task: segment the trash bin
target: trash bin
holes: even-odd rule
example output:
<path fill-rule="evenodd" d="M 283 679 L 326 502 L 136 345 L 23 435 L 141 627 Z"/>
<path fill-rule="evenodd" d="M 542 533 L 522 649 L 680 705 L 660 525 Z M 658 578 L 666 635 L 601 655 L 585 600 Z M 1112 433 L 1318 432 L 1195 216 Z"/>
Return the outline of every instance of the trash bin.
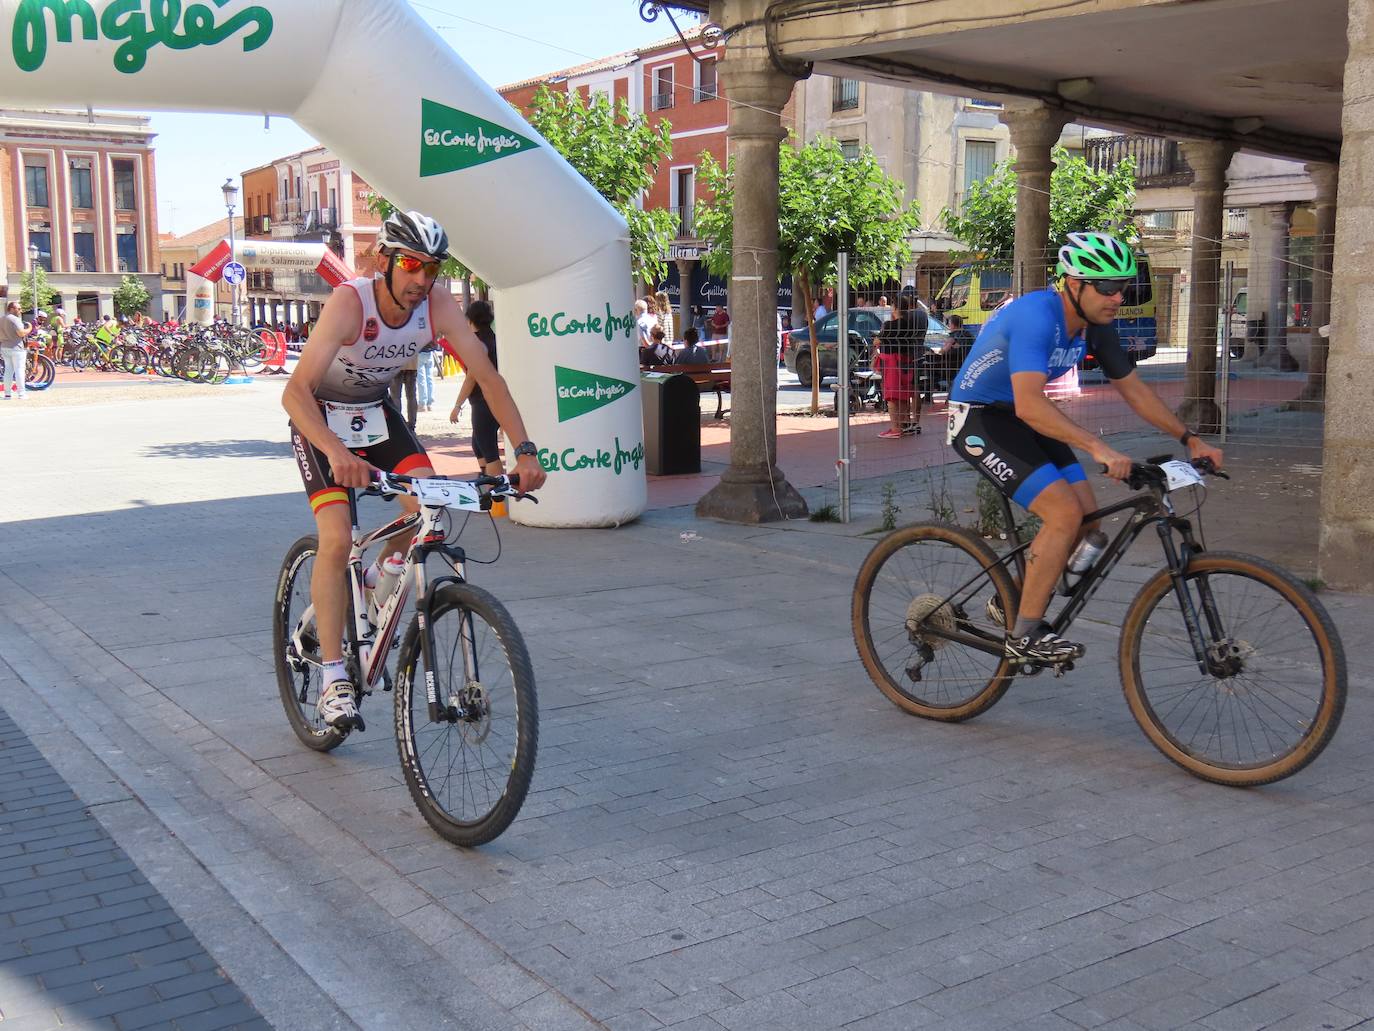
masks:
<path fill-rule="evenodd" d="M 641 386 L 644 426 L 646 472 L 655 475 L 671 475 L 701 472 L 700 416 L 699 395 L 696 385 L 690 376 L 678 373 L 641 372 Z"/>

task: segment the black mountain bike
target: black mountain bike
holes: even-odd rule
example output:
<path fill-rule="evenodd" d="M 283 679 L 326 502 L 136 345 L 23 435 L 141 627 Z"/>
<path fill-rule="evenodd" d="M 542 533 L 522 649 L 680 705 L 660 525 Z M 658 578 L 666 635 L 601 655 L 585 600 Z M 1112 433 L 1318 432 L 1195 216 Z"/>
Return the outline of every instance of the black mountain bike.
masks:
<path fill-rule="evenodd" d="M 393 691 L 387 660 L 399 640 L 394 693 L 394 727 L 402 767 L 413 801 L 430 826 L 445 839 L 463 846 L 483 845 L 501 834 L 516 817 L 532 780 L 538 741 L 538 714 L 533 671 L 523 639 L 508 611 L 492 594 L 467 582 L 464 549 L 448 542 L 448 510 L 490 511 L 493 499 L 520 496 L 515 478 L 479 476 L 474 482 L 441 477 L 417 478 L 382 472 L 366 493 L 415 496 L 421 507 L 371 532 L 359 532 L 355 492 L 347 491 L 355 540 L 348 560 L 349 608 L 343 654 L 358 694 L 358 709 L 376 686 Z M 273 646 L 279 690 L 290 726 L 306 747 L 323 752 L 338 747 L 350 733 L 324 724 L 316 709 L 322 687 L 322 661 L 311 596 L 311 578 L 319 541 L 312 534 L 293 543 L 284 560 L 274 602 Z M 363 583 L 364 551 L 411 529 L 416 530 L 394 590 L 385 598 L 369 598 Z M 417 602 L 403 639 L 397 635 L 412 588 Z M 433 556 L 447 571 L 427 578 L 426 560 Z"/>
<path fill-rule="evenodd" d="M 1202 473 L 1221 475 L 1205 460 L 1191 464 L 1164 456 L 1133 464 L 1127 484 L 1139 494 L 1090 514 L 1085 522 L 1127 511 L 1131 513 L 1097 561 L 1072 587 L 1060 581 L 1067 599 L 1051 625 L 1062 636 L 1139 535 L 1154 526 L 1164 551 L 1165 567 L 1142 586 L 1124 617 L 1119 648 L 1119 673 L 1129 708 L 1149 740 L 1171 760 L 1202 779 L 1237 786 L 1262 785 L 1290 776 L 1315 759 L 1333 736 L 1342 715 L 1347 689 L 1345 660 L 1339 633 L 1314 593 L 1287 571 L 1256 556 L 1205 550 L 1189 519 L 1176 513 L 1175 493 L 1191 489 L 1204 494 Z M 1009 501 L 1002 499 L 1009 548 L 1000 556 L 981 538 L 953 525 L 926 522 L 897 529 L 878 543 L 860 569 L 853 592 L 852 627 L 863 664 L 881 692 L 907 713 L 942 721 L 961 721 L 982 713 L 1002 697 L 1017 674 L 1034 675 L 1046 668 L 1005 658 L 1005 614 L 1016 614 L 1027 546 L 1016 532 Z M 1057 677 L 1074 668 L 1067 662 L 1051 668 Z"/>

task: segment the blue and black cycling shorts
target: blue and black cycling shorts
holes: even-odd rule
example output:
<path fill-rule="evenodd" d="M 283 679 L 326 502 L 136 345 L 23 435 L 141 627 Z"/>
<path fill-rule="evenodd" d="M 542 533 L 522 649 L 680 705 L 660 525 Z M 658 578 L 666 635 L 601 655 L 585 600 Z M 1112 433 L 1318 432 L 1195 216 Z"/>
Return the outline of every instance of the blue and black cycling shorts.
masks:
<path fill-rule="evenodd" d="M 1010 407 L 995 405 L 950 405 L 950 442 L 963 459 L 975 468 L 1013 502 L 1027 509 L 1047 486 L 1061 480 L 1070 484 L 1086 480 L 1086 473 L 1073 451 L 1066 443 L 1039 433 L 1018 417 Z"/>

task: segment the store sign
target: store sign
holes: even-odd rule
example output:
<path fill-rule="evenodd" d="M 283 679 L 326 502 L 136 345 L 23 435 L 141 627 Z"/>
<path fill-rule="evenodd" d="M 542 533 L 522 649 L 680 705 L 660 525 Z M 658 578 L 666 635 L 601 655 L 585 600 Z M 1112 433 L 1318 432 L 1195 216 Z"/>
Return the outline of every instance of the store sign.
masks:
<path fill-rule="evenodd" d="M 563 422 L 580 416 L 609 404 L 627 395 L 635 389 L 637 384 L 609 377 L 555 365 L 555 379 L 557 398 L 558 421 Z"/>
<path fill-rule="evenodd" d="M 129 75 L 143 70 L 149 51 L 161 44 L 174 51 L 221 44 L 250 24 L 254 28 L 240 39 L 245 53 L 264 45 L 272 34 L 273 17 L 265 7 L 254 6 L 238 11 L 217 25 L 215 9 L 200 3 L 191 4 L 183 11 L 180 2 L 150 0 L 146 14 L 143 0 L 116 0 L 104 8 L 98 19 L 94 7 L 86 0 L 19 0 L 10 36 L 16 65 L 25 72 L 37 71 L 47 58 L 49 24 L 46 15 L 52 15 L 52 31 L 58 43 L 73 43 L 75 27 L 85 41 L 105 40 L 121 44 L 114 51 L 113 63 L 116 70 Z"/>
<path fill-rule="evenodd" d="M 421 124 L 420 177 L 443 174 L 467 168 L 536 148 L 536 142 L 509 129 L 471 114 L 422 98 Z"/>

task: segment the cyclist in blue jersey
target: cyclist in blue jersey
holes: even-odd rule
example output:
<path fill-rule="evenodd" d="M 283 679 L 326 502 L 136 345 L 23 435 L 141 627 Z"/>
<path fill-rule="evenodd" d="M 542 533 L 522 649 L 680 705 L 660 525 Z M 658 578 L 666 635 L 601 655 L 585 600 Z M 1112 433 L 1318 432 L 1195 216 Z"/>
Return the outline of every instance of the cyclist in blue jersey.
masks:
<path fill-rule="evenodd" d="M 948 441 L 960 455 L 1009 498 L 1041 518 L 1043 524 L 1026 553 L 1025 581 L 1014 624 L 990 602 L 988 615 L 1008 628 L 1007 657 L 1036 663 L 1057 663 L 1082 656 L 1084 647 L 1057 637 L 1043 620 L 1051 595 L 1074 547 L 1096 524 L 1084 525 L 1084 515 L 1099 507 L 1073 450 L 1076 446 L 1105 467 L 1108 476 L 1121 480 L 1129 474 L 1131 459 L 1070 419 L 1045 396 L 1045 385 L 1077 366 L 1089 347 L 1115 388 L 1141 418 L 1186 445 L 1192 458 L 1209 458 L 1220 468 L 1223 454 L 1192 432 L 1139 377 L 1111 325 L 1137 272 L 1135 256 L 1121 241 L 1103 233 L 1072 233 L 1058 255 L 1059 288 L 1033 292 L 1001 309 L 985 326 L 950 387 Z"/>

